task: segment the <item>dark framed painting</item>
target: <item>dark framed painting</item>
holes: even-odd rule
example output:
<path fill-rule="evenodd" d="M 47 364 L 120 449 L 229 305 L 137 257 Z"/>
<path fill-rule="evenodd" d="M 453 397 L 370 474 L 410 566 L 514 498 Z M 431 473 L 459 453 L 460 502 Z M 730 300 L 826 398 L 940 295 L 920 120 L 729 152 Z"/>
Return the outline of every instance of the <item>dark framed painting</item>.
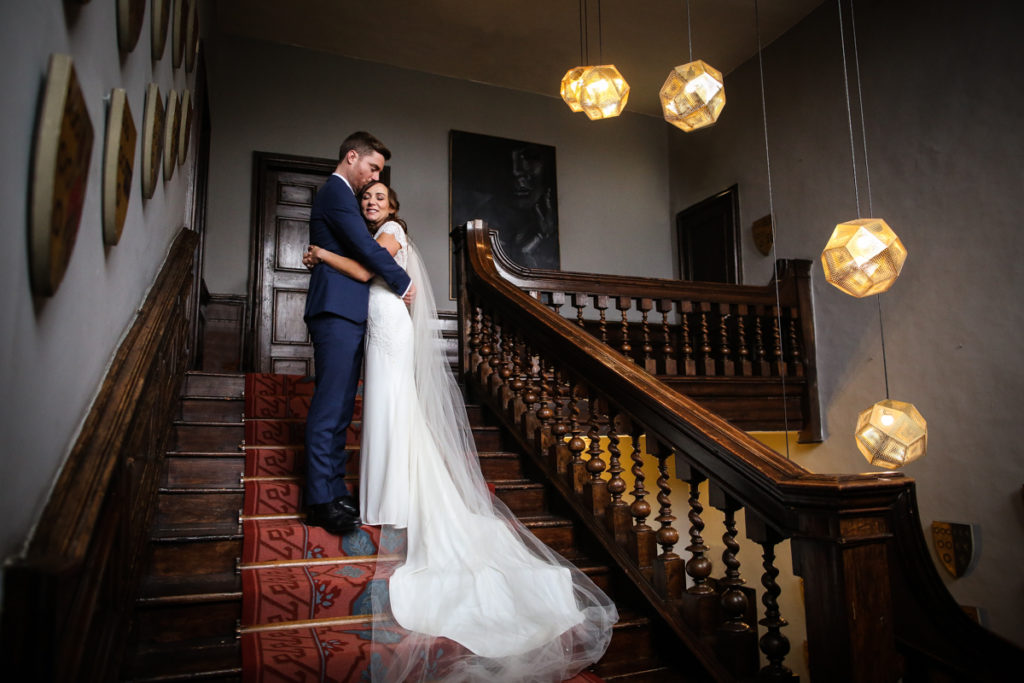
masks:
<path fill-rule="evenodd" d="M 497 230 L 502 250 L 513 262 L 529 268 L 560 269 L 555 151 L 553 146 L 452 130 L 450 134 L 450 203 L 451 229 L 475 219 L 484 219 L 490 227 Z"/>

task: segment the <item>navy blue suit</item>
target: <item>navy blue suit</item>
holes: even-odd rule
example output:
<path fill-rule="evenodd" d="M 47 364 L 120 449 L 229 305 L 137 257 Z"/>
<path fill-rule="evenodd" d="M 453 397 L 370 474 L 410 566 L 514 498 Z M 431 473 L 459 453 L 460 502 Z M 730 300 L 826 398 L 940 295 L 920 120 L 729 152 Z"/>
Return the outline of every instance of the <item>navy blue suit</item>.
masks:
<path fill-rule="evenodd" d="M 305 505 L 328 503 L 340 496 L 350 495 L 344 480 L 348 455 L 345 449 L 346 431 L 351 421 L 362 360 L 363 339 L 367 315 L 369 284 L 355 280 L 320 262 L 312 271 L 304 316 L 314 347 L 316 385 L 307 420 L 305 445 L 307 466 Z M 312 207 L 309 225 L 310 243 L 360 262 L 383 279 L 398 295 L 405 294 L 411 279 L 385 249 L 379 246 L 369 233 L 352 190 L 339 176 L 333 174 L 317 193 Z"/>

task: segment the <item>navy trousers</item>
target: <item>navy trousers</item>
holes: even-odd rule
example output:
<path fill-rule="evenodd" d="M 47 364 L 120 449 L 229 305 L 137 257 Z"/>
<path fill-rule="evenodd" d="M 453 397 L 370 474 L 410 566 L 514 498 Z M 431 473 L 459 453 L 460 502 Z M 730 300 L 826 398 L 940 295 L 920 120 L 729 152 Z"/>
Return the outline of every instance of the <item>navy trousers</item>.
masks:
<path fill-rule="evenodd" d="M 346 432 L 351 422 L 362 362 L 365 323 L 357 323 L 326 312 L 306 320 L 314 348 L 316 383 L 307 419 L 305 448 L 306 464 L 305 504 L 310 505 L 330 502 L 340 496 L 351 495 L 344 480 L 348 454 L 346 450 Z"/>

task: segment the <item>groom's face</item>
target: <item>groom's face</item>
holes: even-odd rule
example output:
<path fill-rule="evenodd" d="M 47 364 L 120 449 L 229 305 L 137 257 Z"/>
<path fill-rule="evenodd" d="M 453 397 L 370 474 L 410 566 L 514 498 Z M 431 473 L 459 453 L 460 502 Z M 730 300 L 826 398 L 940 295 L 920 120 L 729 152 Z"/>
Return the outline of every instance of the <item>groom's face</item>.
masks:
<path fill-rule="evenodd" d="M 376 151 L 372 151 L 367 154 L 360 155 L 353 150 L 349 155 L 356 155 L 353 161 L 352 172 L 355 177 L 349 179 L 356 190 L 365 186 L 370 182 L 378 180 L 380 171 L 383 169 L 385 162 L 383 155 Z"/>

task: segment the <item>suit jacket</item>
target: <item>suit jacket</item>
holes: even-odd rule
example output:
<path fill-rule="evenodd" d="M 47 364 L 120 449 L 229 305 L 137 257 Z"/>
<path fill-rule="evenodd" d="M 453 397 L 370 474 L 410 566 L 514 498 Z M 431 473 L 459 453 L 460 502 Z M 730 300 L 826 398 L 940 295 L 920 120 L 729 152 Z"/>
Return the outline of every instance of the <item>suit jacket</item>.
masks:
<path fill-rule="evenodd" d="M 399 295 L 404 294 L 411 282 L 409 276 L 394 260 L 389 253 L 374 240 L 368 231 L 353 193 L 340 177 L 332 175 L 317 193 L 312 206 L 309 224 L 310 243 L 341 255 L 356 259 L 382 278 Z M 306 302 L 305 319 L 323 313 L 331 313 L 362 324 L 367 317 L 369 283 L 357 281 L 337 271 L 323 262 L 315 266 L 312 272 Z"/>

